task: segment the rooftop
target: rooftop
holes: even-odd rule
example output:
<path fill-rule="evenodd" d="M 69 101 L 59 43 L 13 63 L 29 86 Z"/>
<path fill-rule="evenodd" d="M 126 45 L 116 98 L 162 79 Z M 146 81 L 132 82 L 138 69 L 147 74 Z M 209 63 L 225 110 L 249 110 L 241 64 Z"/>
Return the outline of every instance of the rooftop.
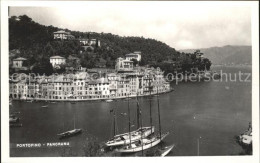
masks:
<path fill-rule="evenodd" d="M 60 34 L 64 33 L 67 34 L 71 34 L 68 32 L 63 31 L 65 30 L 61 30 L 53 33 L 55 34 L 59 34 L 60 32 Z"/>
<path fill-rule="evenodd" d="M 64 57 L 58 56 L 51 56 L 50 59 L 66 59 Z"/>
<path fill-rule="evenodd" d="M 15 59 L 13 60 L 15 61 L 24 61 L 28 59 L 21 57 L 20 57 Z"/>

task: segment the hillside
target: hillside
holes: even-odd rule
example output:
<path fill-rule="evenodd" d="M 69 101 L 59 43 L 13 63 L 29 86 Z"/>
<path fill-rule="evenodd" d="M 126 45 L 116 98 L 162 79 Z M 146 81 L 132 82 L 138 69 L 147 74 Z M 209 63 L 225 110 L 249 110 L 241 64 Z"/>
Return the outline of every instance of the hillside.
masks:
<path fill-rule="evenodd" d="M 176 50 L 161 42 L 156 40 L 147 38 L 139 37 L 123 37 L 109 33 L 96 33 L 72 31 L 51 26 L 45 26 L 33 21 L 32 19 L 25 15 L 17 17 L 13 16 L 14 17 L 9 18 L 9 51 L 16 49 L 22 53 L 14 57 L 24 57 L 28 59 L 29 65 L 33 65 L 34 63 L 47 61 L 49 57 L 55 55 L 59 55 L 67 58 L 69 55 L 73 55 L 81 59 L 81 64 L 89 68 L 93 67 L 95 62 L 98 62 L 98 58 L 102 58 L 108 61 L 114 62 L 116 58 L 121 57 L 128 53 L 136 51 L 142 51 L 142 60 L 143 64 L 147 64 L 151 61 L 161 61 L 165 60 L 170 59 L 176 54 Z M 57 31 L 60 30 L 64 30 L 68 31 L 77 38 L 93 38 L 97 39 L 101 41 L 101 47 L 97 48 L 93 51 L 87 51 L 80 53 L 82 49 L 78 40 L 62 41 L 57 41 L 53 40 L 53 32 Z M 112 67 L 115 65 L 112 64 L 107 67 Z"/>
<path fill-rule="evenodd" d="M 219 47 L 215 47 L 200 49 L 204 54 L 204 56 L 208 58 L 214 64 L 232 64 L 232 63 L 236 65 L 239 64 L 251 64 L 252 62 L 252 47 L 250 46 L 234 46 L 226 45 L 228 46 Z M 181 52 L 188 53 L 192 53 L 197 49 L 189 49 L 185 50 L 180 50 Z"/>

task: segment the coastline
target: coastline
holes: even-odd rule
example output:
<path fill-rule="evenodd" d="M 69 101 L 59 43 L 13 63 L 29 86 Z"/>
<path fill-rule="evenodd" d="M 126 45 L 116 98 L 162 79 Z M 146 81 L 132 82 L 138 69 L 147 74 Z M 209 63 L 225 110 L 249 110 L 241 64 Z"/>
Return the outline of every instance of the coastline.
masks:
<path fill-rule="evenodd" d="M 108 98 L 94 98 L 88 99 L 90 98 L 86 99 L 52 99 L 36 98 L 31 98 L 29 97 L 25 99 L 11 99 L 14 101 L 31 101 L 29 100 L 37 101 L 60 102 L 76 102 L 91 101 L 95 101 L 110 100 L 125 99 L 130 98 L 137 97 L 136 95 L 131 95 L 127 96 L 118 97 Z M 172 89 L 163 92 L 157 93 L 158 92 L 154 93 L 151 93 L 151 95 L 164 94 L 169 93 L 175 90 L 173 89 L 175 88 L 170 88 Z M 138 97 L 142 97 L 150 96 L 150 94 L 145 94 L 141 95 L 138 95 Z"/>

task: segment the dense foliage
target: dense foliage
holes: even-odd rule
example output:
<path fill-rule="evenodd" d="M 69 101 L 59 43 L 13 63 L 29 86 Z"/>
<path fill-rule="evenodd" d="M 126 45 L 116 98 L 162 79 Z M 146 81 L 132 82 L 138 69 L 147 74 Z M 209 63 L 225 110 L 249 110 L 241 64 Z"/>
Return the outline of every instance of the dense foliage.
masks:
<path fill-rule="evenodd" d="M 154 64 L 159 66 L 164 70 L 172 70 L 167 68 L 167 64 L 162 63 L 162 61 L 169 60 L 174 60 L 174 59 L 178 53 L 175 49 L 170 47 L 164 43 L 153 39 L 149 39 L 141 37 L 123 37 L 109 33 L 97 33 L 70 31 L 67 29 L 61 29 L 51 26 L 46 26 L 38 24 L 26 15 L 23 15 L 18 17 L 12 16 L 9 20 L 9 50 L 19 49 L 20 53 L 15 57 L 23 57 L 28 59 L 28 65 L 35 68 L 32 70 L 41 72 L 43 68 L 48 68 L 48 73 L 53 71 L 49 70 L 50 66 L 48 62 L 50 56 L 57 55 L 67 58 L 70 54 L 80 59 L 80 63 L 83 67 L 92 68 L 98 63 L 100 58 L 106 60 L 106 67 L 114 67 L 115 61 L 118 57 L 124 57 L 125 54 L 137 51 L 142 51 L 142 59 L 139 65 Z M 76 40 L 70 40 L 58 41 L 53 39 L 53 32 L 57 31 L 60 30 L 65 30 L 71 32 L 71 34 L 75 36 Z M 92 48 L 84 50 L 77 38 L 94 38 L 100 40 L 101 46 L 99 47 L 96 45 Z M 191 63 L 187 62 L 184 62 L 184 67 L 190 67 L 185 65 Z"/>

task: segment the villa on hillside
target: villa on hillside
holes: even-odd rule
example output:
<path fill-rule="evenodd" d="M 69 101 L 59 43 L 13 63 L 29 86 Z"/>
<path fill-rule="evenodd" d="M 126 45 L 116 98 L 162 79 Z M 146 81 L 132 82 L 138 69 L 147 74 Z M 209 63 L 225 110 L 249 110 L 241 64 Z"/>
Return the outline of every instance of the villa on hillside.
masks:
<path fill-rule="evenodd" d="M 129 72 L 133 71 L 134 66 L 133 65 L 133 61 L 128 60 L 120 57 L 120 58 L 117 59 L 116 62 L 115 68 L 117 72 Z"/>
<path fill-rule="evenodd" d="M 79 40 L 81 44 L 82 42 L 82 45 L 87 46 L 96 46 L 96 44 L 99 48 L 100 46 L 100 40 L 96 39 L 90 39 L 80 38 Z"/>
<path fill-rule="evenodd" d="M 66 32 L 62 30 L 55 32 L 54 33 L 54 40 L 59 40 L 57 39 L 62 40 L 66 40 L 75 39 L 75 37 L 74 36 L 69 33 L 71 32 Z"/>
<path fill-rule="evenodd" d="M 126 59 L 126 60 L 131 61 L 132 59 L 136 59 L 139 63 L 141 60 L 141 52 L 137 51 L 133 52 L 135 53 L 130 53 L 125 55 Z"/>
<path fill-rule="evenodd" d="M 50 58 L 50 62 L 54 68 L 59 68 L 59 65 L 64 64 L 66 63 L 66 59 L 64 57 L 58 56 L 53 56 L 51 57 Z"/>
<path fill-rule="evenodd" d="M 193 53 L 196 55 L 196 58 L 203 58 L 204 57 L 202 52 L 199 51 L 201 50 L 197 50 Z"/>
<path fill-rule="evenodd" d="M 13 68 L 18 69 L 26 69 L 25 64 L 25 62 L 28 60 L 26 58 L 20 57 L 19 58 L 13 59 Z"/>

